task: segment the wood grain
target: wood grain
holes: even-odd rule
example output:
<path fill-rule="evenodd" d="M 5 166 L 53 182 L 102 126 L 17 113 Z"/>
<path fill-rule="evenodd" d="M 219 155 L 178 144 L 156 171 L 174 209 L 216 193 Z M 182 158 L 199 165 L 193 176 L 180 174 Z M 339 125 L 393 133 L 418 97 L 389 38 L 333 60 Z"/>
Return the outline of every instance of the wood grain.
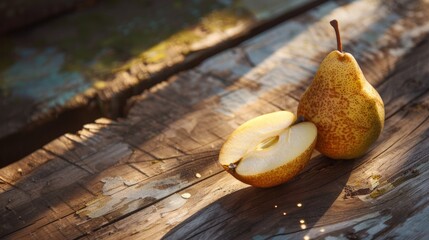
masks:
<path fill-rule="evenodd" d="M 0 227 L 0 236 L 11 239 L 33 237 L 70 238 L 173 238 L 216 238 L 220 239 L 286 237 L 302 238 L 306 235 L 312 238 L 326 236 L 370 238 L 393 236 L 411 236 L 410 232 L 397 232 L 411 225 L 406 218 L 416 222 L 416 229 L 423 225 L 427 206 L 427 199 L 423 195 L 427 189 L 427 147 L 428 91 L 424 80 L 427 76 L 427 39 L 427 31 L 423 24 L 426 17 L 414 14 L 414 7 L 427 12 L 424 2 L 412 1 L 409 8 L 393 8 L 378 1 L 330 2 L 291 20 L 235 48 L 215 56 L 196 68 L 175 76 L 132 100 L 127 118 L 116 121 L 101 119 L 84 127 L 77 135 L 67 134 L 20 161 L 0 170 L 0 185 L 1 221 L 10 223 Z M 216 162 L 217 152 L 224 140 L 238 125 L 255 116 L 281 109 L 295 111 L 300 94 L 310 81 L 320 59 L 335 46 L 325 19 L 338 18 L 342 23 L 343 35 L 354 34 L 358 40 L 346 40 L 346 47 L 357 48 L 359 40 L 365 40 L 369 53 L 356 54 L 365 74 L 374 68 L 370 81 L 378 86 L 381 95 L 391 100 L 385 102 L 388 113 L 385 130 L 377 143 L 365 157 L 352 161 L 332 161 L 316 154 L 309 166 L 292 181 L 279 187 L 265 190 L 248 187 L 226 174 Z M 417 80 L 414 84 L 401 84 L 404 75 Z M 383 27 L 384 31 L 375 35 L 367 26 Z M 347 18 L 351 11 L 358 20 L 341 20 L 341 16 Z M 306 230 L 301 229 L 300 219 L 306 220 Z M 367 18 L 367 12 L 378 13 L 377 17 Z M 355 24 L 359 19 L 370 19 L 362 25 Z M 401 195 L 413 200 L 399 202 Z M 273 37 L 280 33 L 294 38 Z M 182 193 L 190 193 L 192 197 L 184 199 Z M 307 49 L 308 54 L 302 54 L 298 49 Z M 422 230 L 417 236 L 428 236 Z M 419 63 L 418 72 L 412 65 Z M 381 39 L 389 39 L 384 46 Z M 412 31 L 412 36 L 401 37 Z"/>
<path fill-rule="evenodd" d="M 0 109 L 3 113 L 0 117 L 0 157 L 4 165 L 21 158 L 54 139 L 67 132 L 77 132 L 82 125 L 102 116 L 113 118 L 121 116 L 127 99 L 181 71 L 190 68 L 203 60 L 301 12 L 325 1 L 322 0 L 289 1 L 285 4 L 277 0 L 269 0 L 264 8 L 256 7 L 254 1 L 232 1 L 212 0 L 200 2 L 178 0 L 173 2 L 145 1 L 130 0 L 126 2 L 114 1 L 100 2 L 91 7 L 85 8 L 22 31 L 3 36 L 0 40 L 0 76 Z M 62 10 L 80 5 L 92 5 L 95 1 L 72 1 L 66 4 L 63 0 L 55 3 L 48 0 L 25 3 L 8 1 L 0 3 L 0 20 L 4 11 L 22 14 L 33 6 L 36 12 L 26 18 L 13 18 L 19 22 L 32 21 L 30 16 L 49 15 L 51 8 Z M 7 21 L 6 25 L 14 25 L 13 21 Z"/>

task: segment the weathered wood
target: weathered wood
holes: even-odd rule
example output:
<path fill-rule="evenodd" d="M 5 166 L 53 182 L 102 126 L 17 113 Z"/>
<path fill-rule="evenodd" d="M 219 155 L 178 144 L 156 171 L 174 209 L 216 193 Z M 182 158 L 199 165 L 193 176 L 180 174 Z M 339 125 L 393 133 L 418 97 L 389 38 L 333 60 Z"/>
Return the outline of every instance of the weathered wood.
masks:
<path fill-rule="evenodd" d="M 301 239 L 307 235 L 310 239 L 328 237 L 368 239 L 379 238 L 385 239 L 391 237 L 411 239 L 421 239 L 429 236 L 423 224 L 427 216 L 429 201 L 425 193 L 429 188 L 427 181 L 429 174 L 428 128 L 429 124 L 429 95 L 427 91 L 424 96 L 404 107 L 387 120 L 385 132 L 373 150 L 361 159 L 351 162 L 336 162 L 322 158 L 313 159 L 315 165 L 305 170 L 295 181 L 270 190 L 257 190 L 244 186 L 230 187 L 234 180 L 225 173 L 217 179 L 216 183 L 203 182 L 185 190 L 196 194 L 194 201 L 189 201 L 180 208 L 189 218 L 176 219 L 179 222 L 186 220 L 166 235 L 166 239 L 196 238 L 227 239 L 243 238 L 270 239 L 284 238 Z M 140 229 L 135 224 L 146 218 L 140 217 L 122 221 L 137 227 L 127 230 L 118 227 L 122 223 L 114 223 L 119 236 Z M 169 217 L 165 216 L 165 220 L 158 221 L 154 230 L 149 230 L 152 236 L 156 234 L 160 237 L 164 236 Z M 219 198 L 215 192 L 220 190 L 234 192 Z M 299 220 L 305 220 L 306 229 L 302 229 Z M 398 78 L 404 72 L 400 71 L 392 80 Z M 414 57 L 405 59 L 410 63 L 414 62 Z M 297 203 L 303 203 L 302 209 L 296 207 Z M 202 188 L 206 192 L 202 194 L 197 193 Z M 416 227 L 410 222 L 416 221 Z M 141 232 L 144 237 L 148 232 Z M 152 215 L 160 215 L 155 211 Z M 283 211 L 288 214 L 283 217 Z M 409 75 L 416 72 L 408 72 Z"/>
<path fill-rule="evenodd" d="M 167 233 L 167 238 L 176 239 L 190 238 L 205 239 L 221 239 L 252 238 L 270 239 L 276 236 L 280 239 L 285 238 L 302 238 L 306 235 L 313 238 L 333 236 L 346 238 L 356 236 L 360 238 L 386 237 L 403 236 L 420 239 L 429 234 L 422 230 L 426 210 L 412 218 L 418 225 L 414 228 L 414 236 L 410 236 L 413 232 L 394 230 L 398 226 L 410 226 L 403 208 L 397 208 L 398 203 L 408 209 L 418 209 L 428 205 L 428 199 L 423 197 L 428 188 L 426 181 L 428 173 L 427 160 L 427 133 L 429 114 L 428 108 L 429 96 L 424 78 L 428 75 L 427 64 L 422 65 L 419 71 L 409 70 L 412 65 L 425 59 L 428 52 L 427 39 L 406 58 L 398 64 L 394 71 L 384 84 L 391 88 L 380 88 L 380 94 L 387 97 L 394 92 L 393 97 L 401 96 L 401 88 L 406 92 L 423 88 L 427 89 L 425 95 L 404 107 L 402 98 L 394 104 L 387 102 L 387 106 L 401 104 L 401 110 L 393 112 L 387 120 L 385 130 L 375 148 L 363 158 L 354 162 L 345 162 L 329 161 L 324 158 L 313 159 L 313 163 L 294 181 L 274 189 L 266 190 L 258 190 L 239 183 L 226 173 L 222 173 L 172 195 L 156 204 L 99 231 L 94 237 L 112 239 L 131 236 L 136 239 L 156 236 L 160 238 Z M 398 83 L 404 81 L 403 75 L 422 80 L 415 85 L 404 88 Z M 185 201 L 179 195 L 184 192 L 192 193 L 192 198 Z M 302 230 L 299 221 L 305 218 L 307 230 Z M 424 198 L 417 207 L 411 199 Z M 179 224 L 175 229 L 168 233 L 168 227 Z M 301 210 L 295 206 L 300 202 L 305 205 Z M 388 221 L 392 219 L 396 220 L 393 224 Z"/>
<path fill-rule="evenodd" d="M 185 204 L 178 206 L 173 204 L 180 202 L 179 195 L 172 195 L 171 198 L 162 201 L 158 204 L 156 204 L 154 209 L 147 209 L 129 218 L 124 219 L 124 220 L 114 224 L 113 226 L 100 231 L 100 232 L 108 235 L 102 235 L 104 238 L 110 235 L 112 239 L 128 236 L 132 236 L 137 239 L 152 236 L 163 236 L 170 225 L 175 222 L 179 222 L 184 219 L 180 215 L 190 215 L 193 208 L 200 210 L 203 205 L 209 203 L 216 202 L 217 196 L 216 194 L 211 195 L 207 196 L 208 193 L 216 192 L 219 191 L 219 185 L 226 186 L 230 186 L 230 183 L 236 181 L 231 178 L 233 180 L 228 181 L 224 179 L 230 177 L 228 176 L 222 179 L 221 183 L 214 181 L 218 184 L 213 184 L 213 182 L 202 182 L 200 186 L 194 185 L 195 189 L 193 193 L 191 188 L 186 190 L 193 194 L 197 194 L 195 201 L 189 200 L 189 204 Z M 228 218 L 222 218 L 217 221 L 215 217 L 211 214 L 226 212 L 218 208 L 217 204 L 214 206 L 209 206 L 203 214 L 194 216 L 199 219 L 197 221 L 202 220 L 201 224 L 207 224 L 207 230 L 217 223 L 227 223 Z M 215 233 L 208 231 L 207 235 L 198 235 L 198 237 L 208 236 L 212 237 L 215 236 L 219 236 L 220 239 L 225 238 L 234 238 L 233 234 L 226 233 L 225 235 L 216 235 Z M 177 208 L 177 210 L 173 211 L 174 213 L 170 215 L 166 214 L 162 211 L 160 212 L 155 210 L 158 206 L 163 207 L 166 209 Z M 329 192 L 329 190 L 334 184 L 334 190 L 336 185 L 342 185 L 335 181 L 334 183 L 332 178 L 327 178 L 328 182 L 333 182 L 333 184 L 331 184 L 327 187 L 323 188 Z M 189 229 L 199 231 L 200 227 L 199 225 L 193 225 L 190 222 L 191 226 L 183 226 L 184 229 Z M 185 238 L 193 236 L 187 232 L 186 232 L 182 235 L 173 235 L 173 238 Z M 395 85 L 404 79 L 402 79 L 397 77 L 389 80 L 392 81 L 392 85 Z M 385 76 L 390 72 L 385 72 L 384 75 L 380 75 L 375 79 L 371 79 L 374 81 L 382 81 L 384 76 Z M 423 81 L 420 81 L 418 87 L 422 87 L 423 91 L 427 91 L 427 87 Z M 255 222 L 261 221 L 260 216 L 261 211 L 259 211 L 258 214 L 253 215 L 255 218 Z M 419 61 L 426 58 L 417 56 L 410 62 Z M 421 75 L 417 76 L 422 80 L 422 77 L 425 76 L 424 71 L 418 71 Z M 330 175 L 334 172 L 341 171 L 336 168 L 330 169 Z M 405 129 L 401 129 L 405 135 L 397 135 L 403 137 L 408 133 Z M 237 201 L 240 201 L 240 199 L 247 199 L 248 195 L 242 198 L 236 197 Z M 260 224 L 261 228 L 255 228 L 257 232 L 259 229 L 263 229 L 264 224 Z M 237 189 L 232 187 L 225 191 L 229 190 L 233 192 Z M 230 199 L 226 200 L 228 206 L 231 199 L 235 198 L 235 195 Z M 152 221 L 147 222 L 147 219 L 156 219 L 157 221 L 150 222 Z M 221 227 L 216 229 L 217 232 L 223 232 Z M 245 228 L 251 226 L 251 224 L 244 224 Z M 411 121 L 411 119 L 416 120 L 413 118 L 406 118 L 408 120 L 403 122 Z M 399 59 L 399 56 L 392 56 L 391 58 Z M 235 70 L 235 68 L 227 68 L 228 71 Z M 226 210 L 234 210 L 235 205 L 230 208 Z M 213 219 L 213 223 L 211 222 L 207 222 L 207 219 Z M 308 185 L 310 183 L 306 182 L 300 186 Z M 396 96 L 400 96 L 400 91 L 397 91 Z M 199 194 L 197 193 L 203 189 L 206 190 Z M 299 224 L 296 223 L 296 227 L 299 231 Z M 226 214 L 224 215 L 230 216 L 234 216 L 234 213 L 230 214 L 231 215 Z M 417 120 L 416 124 L 417 126 L 421 123 Z M 322 191 L 318 194 L 323 194 L 327 192 Z M 241 220 L 245 220 L 246 216 L 239 219 Z M 238 226 L 233 226 L 228 229 L 232 229 Z M 136 227 L 130 229 L 130 225 Z M 264 222 L 265 226 L 270 224 Z M 313 183 L 318 181 L 313 179 Z M 171 217 L 175 220 L 170 221 Z M 242 222 L 239 222 L 238 225 L 242 224 Z M 396 140 L 393 136 L 392 140 Z M 421 49 L 415 51 L 417 52 L 421 50 Z M 179 216 L 178 219 L 174 217 Z M 271 219 L 270 216 L 266 218 Z M 361 221 L 365 220 L 364 217 Z M 387 142 L 390 144 L 393 142 Z M 347 170 L 351 171 L 351 168 Z M 314 189 L 318 189 L 316 186 Z M 338 192 L 334 193 L 338 195 Z M 298 223 L 298 219 L 295 220 Z M 324 175 L 325 179 L 327 177 Z M 333 175 L 335 177 L 339 177 L 334 175 Z M 340 187 L 340 192 L 342 189 Z M 201 232 L 204 234 L 204 231 Z M 246 238 L 246 235 L 243 236 Z M 370 157 L 371 155 L 367 156 Z"/>
<path fill-rule="evenodd" d="M 216 56 L 196 69 L 185 72 L 135 98 L 126 119 L 115 122 L 103 119 L 87 126 L 76 135 L 67 135 L 54 141 L 27 158 L 0 170 L 2 192 L 0 197 L 2 221 L 12 223 L 1 228 L 1 236 L 9 238 L 25 238 L 31 235 L 76 238 L 80 237 L 117 239 L 123 237 L 139 239 L 146 237 L 159 238 L 165 237 L 180 238 L 209 236 L 213 238 L 256 237 L 264 238 L 278 234 L 279 238 L 288 234 L 292 237 L 318 236 L 321 226 L 325 229 L 324 235 L 355 234 L 362 237 L 392 236 L 410 224 L 405 222 L 407 214 L 421 227 L 427 209 L 427 200 L 424 196 L 427 176 L 427 150 L 428 87 L 424 80 L 427 75 L 427 39 L 402 61 L 397 61 L 429 32 L 424 24 L 427 13 L 421 16 L 410 14 L 414 8 L 400 8 L 387 11 L 381 2 L 360 0 L 348 3 L 329 2 L 266 33 L 236 48 Z M 335 44 L 322 22 L 336 17 L 342 22 L 343 36 L 355 33 L 358 39 L 346 42 L 350 49 L 365 38 L 369 53 L 357 56 L 359 63 L 366 59 L 363 69 L 364 73 L 378 66 L 382 69 L 368 80 L 379 85 L 381 96 L 390 99 L 386 104 L 388 116 L 385 129 L 379 141 L 366 156 L 359 160 L 344 162 L 328 160 L 319 156 L 293 181 L 273 189 L 261 190 L 248 187 L 229 176 L 216 164 L 216 155 L 220 145 L 235 127 L 254 116 L 280 109 L 294 110 L 297 104 L 296 100 L 316 70 L 317 63 Z M 302 41 L 316 34 L 319 45 L 325 45 L 325 51 L 311 51 Z M 275 36 L 274 32 L 291 34 L 301 28 L 294 39 L 284 38 L 269 43 L 265 36 Z M 402 190 L 409 199 L 420 199 L 420 203 L 395 202 Z M 366 26 L 383 26 L 384 32 L 374 37 L 372 31 L 365 31 Z M 377 42 L 389 38 L 389 46 L 396 48 L 397 52 L 390 52 Z M 368 13 L 377 13 L 378 18 L 370 18 L 364 26 L 353 23 L 366 18 Z M 399 36 L 412 31 L 418 32 L 405 44 Z M 408 4 L 427 12 L 424 3 L 413 1 Z M 264 49 L 271 47 L 272 55 L 263 50 L 249 54 L 243 46 L 249 49 Z M 405 75 L 417 80 L 412 84 L 401 84 Z M 352 10 L 356 21 L 342 21 Z M 305 218 L 307 230 L 303 231 L 298 223 L 301 218 Z M 283 65 L 294 60 L 301 61 L 300 65 Z M 180 196 L 185 192 L 192 194 L 188 200 Z M 421 66 L 417 72 L 412 66 L 417 61 Z M 411 169 L 401 177 L 403 166 Z M 298 48 L 305 49 L 308 54 L 292 50 Z M 423 209 L 421 215 L 411 211 Z M 37 176 L 37 182 L 31 182 L 32 176 Z M 295 207 L 298 202 L 304 204 L 302 208 Z M 404 206 L 396 211 L 392 206 Z M 212 64 L 226 61 L 224 65 Z M 402 98 L 402 91 L 409 93 Z M 12 204 L 7 200 L 12 195 Z M 31 160 L 39 156 L 44 159 Z"/>
<path fill-rule="evenodd" d="M 0 112 L 0 162 L 17 160 L 64 133 L 78 131 L 82 125 L 102 116 L 117 117 L 121 115 L 126 99 L 184 69 L 189 68 L 204 59 L 247 38 L 268 27 L 322 2 L 323 0 L 290 1 L 286 4 L 278 0 L 269 0 L 265 8 L 256 7 L 254 1 L 233 1 L 212 0 L 208 1 L 176 1 L 172 2 L 148 1 L 115 1 L 103 2 L 21 32 L 4 36 L 0 41 Z M 42 6 L 50 5 L 45 2 Z"/>

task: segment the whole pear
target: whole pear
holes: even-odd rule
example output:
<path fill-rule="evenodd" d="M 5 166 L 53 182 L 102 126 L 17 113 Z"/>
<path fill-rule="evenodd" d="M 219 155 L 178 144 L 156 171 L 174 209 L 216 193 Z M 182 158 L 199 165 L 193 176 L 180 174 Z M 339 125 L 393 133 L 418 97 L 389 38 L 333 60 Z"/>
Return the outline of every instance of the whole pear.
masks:
<path fill-rule="evenodd" d="M 350 54 L 342 51 L 341 39 L 338 28 L 338 22 L 334 20 L 330 22 L 336 31 L 338 49 L 331 52 L 322 62 L 312 82 L 303 95 L 298 106 L 298 116 L 303 116 L 306 120 L 314 123 L 317 127 L 318 133 L 316 149 L 323 154 L 334 159 L 352 159 L 362 156 L 377 139 L 382 131 L 384 124 L 385 113 L 383 101 L 378 93 L 374 88 L 365 78 L 355 58 Z"/>

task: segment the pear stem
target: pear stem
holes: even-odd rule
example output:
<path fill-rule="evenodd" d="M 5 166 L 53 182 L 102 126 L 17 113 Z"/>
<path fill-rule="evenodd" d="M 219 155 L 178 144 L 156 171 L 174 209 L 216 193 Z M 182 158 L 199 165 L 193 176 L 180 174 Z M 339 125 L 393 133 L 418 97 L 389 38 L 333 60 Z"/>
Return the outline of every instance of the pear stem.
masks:
<path fill-rule="evenodd" d="M 338 51 L 342 52 L 342 45 L 339 29 L 338 21 L 335 19 L 331 21 L 330 22 L 331 25 L 335 30 L 337 42 L 337 47 Z"/>

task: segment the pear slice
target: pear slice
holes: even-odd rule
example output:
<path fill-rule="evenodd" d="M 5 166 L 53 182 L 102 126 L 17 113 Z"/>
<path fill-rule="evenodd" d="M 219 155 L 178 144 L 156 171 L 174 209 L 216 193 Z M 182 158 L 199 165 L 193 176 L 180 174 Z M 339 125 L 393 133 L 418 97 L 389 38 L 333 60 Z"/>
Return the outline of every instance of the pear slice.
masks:
<path fill-rule="evenodd" d="M 309 160 L 316 143 L 317 133 L 316 126 L 310 122 L 304 122 L 290 126 L 296 119 L 295 114 L 285 111 L 280 111 L 263 115 L 250 120 L 242 125 L 234 131 L 224 144 L 220 152 L 219 161 L 222 166 L 238 180 L 256 187 L 272 187 L 283 183 L 294 177 L 302 170 Z"/>

